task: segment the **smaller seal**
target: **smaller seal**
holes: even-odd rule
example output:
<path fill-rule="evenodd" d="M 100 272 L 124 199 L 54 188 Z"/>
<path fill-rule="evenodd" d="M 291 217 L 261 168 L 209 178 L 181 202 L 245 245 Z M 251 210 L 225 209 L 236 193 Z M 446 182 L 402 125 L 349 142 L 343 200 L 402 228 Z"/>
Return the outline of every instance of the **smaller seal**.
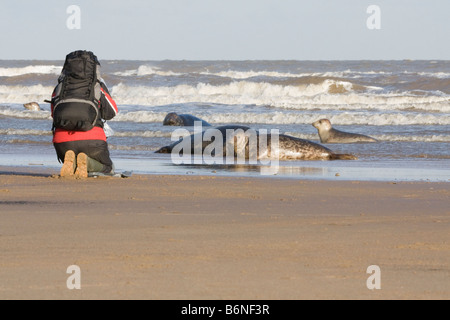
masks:
<path fill-rule="evenodd" d="M 36 102 L 29 102 L 31 103 L 27 103 L 23 105 L 25 109 L 32 111 L 41 111 L 40 105 Z"/>
<path fill-rule="evenodd" d="M 320 138 L 321 143 L 337 144 L 338 143 L 371 143 L 378 142 L 378 140 L 368 136 L 360 134 L 350 133 L 345 132 L 337 130 L 332 127 L 331 122 L 327 119 L 322 119 L 317 121 L 312 124 L 318 131 Z"/>
<path fill-rule="evenodd" d="M 211 126 L 210 124 L 203 120 L 199 118 L 189 114 L 178 114 L 174 112 L 167 114 L 163 122 L 164 127 L 165 126 L 194 126 L 195 122 L 198 121 L 202 122 L 202 126 Z"/>

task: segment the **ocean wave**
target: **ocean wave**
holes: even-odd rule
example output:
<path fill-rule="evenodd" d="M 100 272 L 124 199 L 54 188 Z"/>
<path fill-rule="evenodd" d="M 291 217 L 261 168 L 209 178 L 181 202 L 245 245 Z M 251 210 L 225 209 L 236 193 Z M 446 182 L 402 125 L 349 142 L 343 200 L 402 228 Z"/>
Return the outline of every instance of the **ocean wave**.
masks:
<path fill-rule="evenodd" d="M 200 102 L 226 104 L 267 104 L 274 103 L 279 100 L 294 99 L 305 97 L 313 97 L 317 95 L 338 91 L 339 93 L 353 91 L 353 84 L 349 82 L 330 80 L 327 79 L 321 83 L 295 86 L 287 86 L 272 84 L 265 82 L 251 82 L 245 81 L 233 82 L 229 84 L 217 86 L 201 83 L 195 86 L 185 85 L 180 85 L 172 87 L 160 87 L 130 86 L 120 83 L 112 88 L 112 94 L 119 104 L 150 105 L 161 105 L 175 103 Z"/>
<path fill-rule="evenodd" d="M 30 65 L 30 66 L 19 68 L 0 68 L 0 77 L 12 77 L 19 76 L 27 74 L 53 74 L 58 75 L 60 74 L 62 70 L 62 66 L 46 65 Z"/>
<path fill-rule="evenodd" d="M 117 72 L 113 73 L 113 75 L 126 77 L 139 76 L 139 77 L 144 76 L 152 75 L 167 76 L 176 76 L 181 75 L 180 73 L 176 73 L 171 71 L 163 71 L 159 68 L 153 66 L 143 65 L 135 69 Z"/>
<path fill-rule="evenodd" d="M 211 114 L 199 112 L 194 114 L 212 124 L 234 124 L 236 123 L 252 125 L 257 124 L 280 125 L 295 125 L 310 124 L 322 118 L 328 118 L 333 124 L 340 125 L 370 125 L 379 126 L 402 125 L 450 125 L 450 117 L 446 117 L 439 114 L 421 114 L 413 112 L 399 113 L 377 113 L 345 112 L 337 114 L 317 113 L 300 113 L 282 112 L 256 113 L 248 112 Z M 113 121 L 117 121 L 143 123 L 155 123 L 162 122 L 167 113 L 162 113 L 147 111 L 136 111 L 119 114 Z"/>
<path fill-rule="evenodd" d="M 152 131 L 134 131 L 132 132 L 115 132 L 114 137 L 134 137 L 153 138 L 170 138 L 172 134 L 172 132 Z"/>
<path fill-rule="evenodd" d="M 344 71 L 324 72 L 309 72 L 291 73 L 287 73 L 272 71 L 239 71 L 231 70 L 219 72 L 202 72 L 199 74 L 224 77 L 241 80 L 257 77 L 284 78 L 306 78 L 310 77 L 333 78 L 360 79 L 359 78 L 370 76 L 385 76 L 392 75 L 392 72 L 376 71 L 354 71 L 349 69 Z"/>
<path fill-rule="evenodd" d="M 428 112 L 450 112 L 450 100 L 449 95 L 437 92 L 433 94 L 409 92 L 397 93 L 386 93 L 375 87 L 366 87 L 362 91 L 359 85 L 344 81 L 314 78 L 316 83 L 291 82 L 279 84 L 264 82 L 238 81 L 223 85 L 214 85 L 202 83 L 195 85 L 185 85 L 158 87 L 140 86 L 131 86 L 121 83 L 112 87 L 111 92 L 118 105 L 159 106 L 188 103 L 202 103 L 226 105 L 248 105 L 269 106 L 276 109 L 309 110 L 317 109 L 334 110 L 421 110 Z M 54 87 L 39 84 L 28 86 L 14 85 L 8 86 L 0 84 L 0 103 L 7 104 L 21 104 L 33 101 L 41 102 L 50 97 Z"/>
<path fill-rule="evenodd" d="M 446 143 L 450 142 L 450 135 L 405 135 L 385 134 L 372 135 L 370 136 L 381 142 L 427 142 Z M 285 134 L 302 139 L 314 141 L 315 140 L 319 140 L 318 134 L 306 134 L 294 132 L 286 132 Z"/>
<path fill-rule="evenodd" d="M 39 141 L 23 139 L 12 139 L 14 140 L 9 140 L 5 141 L 6 144 L 10 144 L 14 145 L 18 144 L 25 145 L 45 145 L 47 146 L 52 144 L 51 140 L 47 141 Z"/>
<path fill-rule="evenodd" d="M 51 120 L 51 113 L 48 111 L 37 111 L 21 110 L 13 109 L 8 107 L 4 107 L 0 106 L 0 117 L 13 118 L 27 119 L 44 120 Z"/>
<path fill-rule="evenodd" d="M 52 135 L 52 134 L 51 130 L 40 130 L 20 129 L 9 128 L 7 129 L 0 129 L 0 135 L 5 135 L 9 136 L 13 135 L 26 136 L 47 136 Z"/>
<path fill-rule="evenodd" d="M 380 141 L 387 141 L 410 142 L 434 142 L 445 143 L 450 142 L 450 135 L 422 135 L 424 136 L 412 135 L 408 136 L 402 135 L 398 135 L 386 134 L 384 135 L 375 135 L 371 136 L 373 137 Z"/>
<path fill-rule="evenodd" d="M 168 113 L 169 112 L 164 112 L 142 111 L 132 111 L 130 112 L 119 112 L 113 120 L 110 121 L 115 122 L 129 122 L 144 123 L 148 123 L 161 122 L 161 124 Z"/>
<path fill-rule="evenodd" d="M 169 76 L 176 76 L 192 74 L 228 78 L 238 80 L 243 80 L 257 77 L 278 78 L 297 78 L 312 77 L 335 78 L 346 78 L 355 79 L 367 76 L 381 76 L 392 75 L 392 72 L 378 71 L 355 71 L 351 70 L 322 72 L 304 72 L 298 71 L 284 72 L 264 70 L 259 71 L 251 70 L 245 71 L 237 70 L 211 71 L 191 70 L 188 72 L 181 73 L 168 70 L 165 71 L 158 67 L 147 65 L 140 65 L 137 69 L 133 69 L 124 71 L 114 72 L 113 75 L 127 77 L 152 75 Z"/>
<path fill-rule="evenodd" d="M 39 84 L 37 85 L 27 86 L 23 86 L 19 85 L 11 86 L 0 85 L 0 103 L 16 103 L 20 104 L 27 103 L 33 101 L 40 102 L 50 98 L 55 87 L 48 86 L 44 86 Z"/>
<path fill-rule="evenodd" d="M 201 83 L 195 86 L 185 85 L 180 85 L 172 87 L 160 87 L 130 86 L 120 83 L 112 88 L 113 96 L 119 104 L 154 106 L 196 102 L 229 105 L 265 105 L 277 108 L 305 110 L 317 108 L 334 109 L 374 109 L 389 110 L 422 109 L 427 111 L 450 112 L 450 104 L 448 95 L 415 95 L 411 93 L 381 93 L 377 90 L 360 93 L 354 91 L 354 85 L 350 82 L 339 81 L 327 79 L 318 84 L 288 85 L 273 84 L 265 82 L 257 82 L 241 81 L 217 86 Z"/>
<path fill-rule="evenodd" d="M 241 71 L 227 70 L 229 71 L 215 72 L 200 72 L 201 75 L 217 76 L 239 80 L 242 80 L 257 77 L 285 78 L 294 78 L 326 76 L 321 73 L 298 73 L 300 74 L 292 73 L 286 73 L 271 71 Z M 335 76 L 338 77 L 338 75 Z M 328 75 L 331 76 L 333 75 Z"/>
<path fill-rule="evenodd" d="M 406 72 L 403 74 L 410 74 L 415 75 L 417 74 L 421 76 L 434 78 L 441 79 L 450 79 L 450 73 L 442 72 L 437 72 L 433 73 L 429 72 L 422 72 L 416 73 Z"/>
<path fill-rule="evenodd" d="M 126 146 L 122 145 L 110 144 L 108 146 L 110 150 L 125 151 L 154 151 L 158 150 L 161 146 L 155 146 L 135 145 L 130 145 Z"/>
<path fill-rule="evenodd" d="M 261 112 L 263 111 L 253 112 L 250 109 L 246 112 L 240 108 L 241 111 L 229 112 L 224 111 L 215 113 L 208 111 L 193 111 L 192 114 L 212 124 L 231 124 L 235 123 L 252 124 L 271 124 L 290 125 L 312 123 L 322 118 L 328 118 L 333 123 L 339 125 L 374 125 L 378 126 L 393 125 L 450 125 L 450 115 L 436 112 L 430 113 L 420 113 L 413 110 L 406 111 L 388 110 L 381 112 L 377 110 L 374 111 L 357 109 L 353 110 L 338 110 L 335 108 L 325 108 L 306 110 L 303 112 L 283 110 L 284 111 Z M 170 109 L 166 111 L 162 112 L 148 110 L 134 111 L 122 111 L 110 122 L 153 123 L 162 123 Z M 25 119 L 48 120 L 52 120 L 50 111 L 42 111 L 38 112 L 25 110 L 18 110 L 10 107 L 0 106 L 0 117 Z"/>
<path fill-rule="evenodd" d="M 202 117 L 207 121 L 211 123 L 233 123 L 237 122 L 247 124 L 275 124 L 284 125 L 309 124 L 323 118 L 328 118 L 333 124 L 340 125 L 370 125 L 379 126 L 402 125 L 450 125 L 450 117 L 443 117 L 439 115 L 431 114 L 401 113 L 364 114 L 357 112 L 347 112 L 334 115 L 330 115 L 325 113 L 319 114 L 299 114 L 274 112 L 276 113 L 251 114 L 247 113 L 235 114 L 222 114 Z"/>

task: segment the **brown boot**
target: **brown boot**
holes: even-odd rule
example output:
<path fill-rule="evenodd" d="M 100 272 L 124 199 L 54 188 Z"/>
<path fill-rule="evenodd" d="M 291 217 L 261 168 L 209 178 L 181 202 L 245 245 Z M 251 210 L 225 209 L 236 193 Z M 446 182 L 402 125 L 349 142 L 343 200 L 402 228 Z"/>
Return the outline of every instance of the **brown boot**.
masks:
<path fill-rule="evenodd" d="M 70 151 L 67 151 L 65 155 L 63 167 L 62 168 L 60 174 L 61 177 L 72 177 L 74 176 L 75 166 L 76 166 L 75 161 L 75 154 L 73 151 L 69 150 Z"/>
<path fill-rule="evenodd" d="M 88 158 L 86 154 L 84 153 L 80 153 L 77 157 L 77 168 L 75 173 L 75 177 L 77 178 L 84 179 L 88 178 Z"/>

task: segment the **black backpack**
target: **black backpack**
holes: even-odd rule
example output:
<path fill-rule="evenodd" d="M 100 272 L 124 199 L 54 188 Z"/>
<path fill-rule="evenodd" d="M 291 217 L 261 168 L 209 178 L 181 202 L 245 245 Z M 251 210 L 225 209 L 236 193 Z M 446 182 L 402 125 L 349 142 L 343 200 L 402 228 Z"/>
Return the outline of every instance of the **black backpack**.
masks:
<path fill-rule="evenodd" d="M 55 90 L 55 95 L 52 99 L 53 109 L 53 127 L 70 131 L 88 131 L 92 129 L 96 126 L 102 126 L 99 108 L 99 102 L 101 95 L 100 77 L 99 70 L 100 65 L 96 57 L 92 52 L 86 51 L 76 51 L 67 55 L 62 72 L 58 80 L 58 84 Z"/>

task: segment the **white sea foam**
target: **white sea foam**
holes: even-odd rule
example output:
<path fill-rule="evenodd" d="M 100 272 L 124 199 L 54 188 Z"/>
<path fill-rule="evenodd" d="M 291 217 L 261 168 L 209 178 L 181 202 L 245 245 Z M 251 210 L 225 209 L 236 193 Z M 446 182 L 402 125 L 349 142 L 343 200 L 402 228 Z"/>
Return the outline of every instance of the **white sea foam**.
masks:
<path fill-rule="evenodd" d="M 110 150 L 129 151 L 155 151 L 159 149 L 161 147 L 159 146 L 155 146 L 135 145 L 130 145 L 126 146 L 122 145 L 109 144 L 109 148 Z"/>
<path fill-rule="evenodd" d="M 446 113 L 450 112 L 450 101 L 449 96 L 444 94 L 426 95 L 415 95 L 411 93 L 386 93 L 380 92 L 379 88 L 367 88 L 365 92 L 355 91 L 351 82 L 337 81 L 328 79 L 319 84 L 299 85 L 285 85 L 262 82 L 238 81 L 223 85 L 214 85 L 202 83 L 195 85 L 184 85 L 159 87 L 137 86 L 131 86 L 121 83 L 111 88 L 112 96 L 119 105 L 158 106 L 185 103 L 201 103 L 231 105 L 255 105 L 294 110 L 312 110 L 316 109 L 331 110 L 407 110 L 412 109 Z M 54 87 L 40 85 L 24 86 L 18 85 L 12 86 L 0 85 L 0 103 L 21 104 L 33 101 L 41 102 L 50 97 Z"/>
<path fill-rule="evenodd" d="M 242 80 L 247 79 L 255 77 L 263 77 L 284 78 L 296 78 L 316 76 L 323 76 L 319 73 L 301 73 L 297 74 L 293 73 L 286 73 L 266 71 L 239 71 L 227 70 L 229 71 L 215 72 L 202 72 L 199 74 L 206 75 L 216 76 Z"/>
<path fill-rule="evenodd" d="M 27 74 L 53 74 L 57 75 L 61 73 L 62 69 L 62 67 L 60 66 L 48 65 L 30 65 L 30 66 L 19 68 L 0 68 L 0 77 L 12 77 L 19 76 Z"/>
<path fill-rule="evenodd" d="M 182 75 L 179 73 L 175 73 L 171 71 L 161 71 L 161 69 L 157 67 L 145 65 L 141 65 L 138 69 L 129 70 L 118 72 L 113 73 L 114 75 L 121 76 L 129 77 L 134 76 L 143 76 L 152 75 L 169 76 L 173 76 Z"/>
<path fill-rule="evenodd" d="M 202 72 L 199 74 L 207 75 L 211 75 L 230 78 L 239 80 L 248 79 L 254 77 L 262 77 L 285 78 L 319 77 L 330 78 L 339 78 L 356 79 L 369 76 L 386 76 L 393 75 L 393 72 L 379 71 L 355 71 L 348 69 L 350 70 L 332 72 L 290 73 L 286 73 L 271 71 L 238 71 L 232 70 L 217 72 Z M 408 75 L 418 75 L 428 77 L 432 77 L 440 79 L 446 79 L 450 78 L 450 73 L 442 72 L 423 72 L 415 73 L 407 71 L 402 73 Z"/>
<path fill-rule="evenodd" d="M 438 142 L 443 143 L 450 142 L 450 135 L 425 135 L 421 136 L 417 135 L 406 135 L 384 134 L 370 135 L 374 138 L 381 142 L 383 141 L 386 142 Z M 316 134 L 306 134 L 295 132 L 285 132 L 285 134 L 295 137 L 307 140 L 319 140 L 319 136 Z"/>
<path fill-rule="evenodd" d="M 191 74 L 196 74 L 221 77 L 229 78 L 237 80 L 243 80 L 256 77 L 285 78 L 321 77 L 328 78 L 349 78 L 356 79 L 364 76 L 383 75 L 389 75 L 393 72 L 375 71 L 354 71 L 349 69 L 344 71 L 324 72 L 304 72 L 298 71 L 284 72 L 264 70 L 260 71 L 248 70 L 250 71 L 242 71 L 229 69 L 231 70 L 213 72 L 211 71 L 190 71 Z M 170 76 L 177 76 L 190 73 L 181 73 L 170 71 L 164 71 L 159 67 L 147 65 L 140 65 L 137 69 L 115 72 L 114 75 L 127 77 L 151 75 Z"/>
<path fill-rule="evenodd" d="M 153 131 L 133 131 L 131 132 L 115 132 L 115 137 L 135 137 L 154 138 L 170 138 L 172 134 L 171 132 Z"/>
<path fill-rule="evenodd" d="M 10 86 L 0 85 L 0 103 L 16 103 L 21 104 L 31 102 L 31 101 L 42 102 L 46 99 L 52 98 L 51 97 L 54 87 L 40 85 L 26 86 L 17 85 L 15 86 Z"/>
<path fill-rule="evenodd" d="M 340 125 L 372 125 L 376 126 L 399 125 L 450 125 L 450 117 L 437 114 L 421 114 L 412 112 L 394 113 L 377 113 L 345 112 L 333 115 L 325 113 L 307 113 L 303 114 L 287 112 L 253 113 L 249 112 L 204 114 L 201 112 L 194 114 L 212 124 L 218 124 L 239 123 L 246 124 L 295 125 L 310 124 L 322 118 L 328 118 L 333 124 Z M 137 111 L 119 114 L 113 121 L 120 121 L 142 123 L 153 123 L 162 122 L 167 113 L 159 113 L 148 111 Z"/>
<path fill-rule="evenodd" d="M 51 120 L 51 113 L 48 111 L 38 111 L 40 112 L 24 110 L 18 111 L 20 110 L 13 109 L 6 107 L 0 107 L 0 117 L 16 118 L 25 119 L 46 120 Z"/>
<path fill-rule="evenodd" d="M 432 114 L 398 113 L 366 114 L 355 112 L 346 112 L 331 116 L 326 114 L 294 114 L 275 112 L 277 113 L 251 114 L 246 113 L 238 114 L 221 114 L 205 118 L 208 122 L 215 123 L 232 123 L 238 121 L 242 123 L 253 124 L 280 124 L 282 125 L 309 124 L 323 118 L 328 118 L 333 124 L 340 125 L 373 125 L 377 126 L 396 125 L 450 125 L 450 117 L 443 117 L 439 115 Z"/>
<path fill-rule="evenodd" d="M 118 104 L 153 106 L 195 102 L 200 103 L 212 103 L 228 105 L 268 105 L 279 108 L 303 110 L 320 108 L 325 109 L 373 109 L 390 110 L 421 109 L 429 111 L 450 112 L 450 104 L 449 97 L 445 95 L 419 96 L 411 94 L 381 93 L 375 89 L 362 93 L 354 91 L 352 83 L 332 80 L 326 80 L 319 84 L 301 85 L 297 86 L 291 85 L 286 86 L 264 82 L 260 83 L 245 81 L 240 81 L 218 86 L 201 83 L 195 86 L 181 85 L 170 87 L 129 86 L 121 83 L 112 88 L 112 93 Z"/>
<path fill-rule="evenodd" d="M 145 123 L 160 122 L 162 123 L 167 114 L 167 113 L 148 111 L 133 111 L 129 112 L 121 112 L 111 121 L 128 122 Z"/>
<path fill-rule="evenodd" d="M 119 104 L 150 105 L 161 105 L 175 103 L 202 102 L 208 103 L 231 104 L 274 104 L 279 100 L 292 102 L 292 99 L 296 99 L 304 97 L 312 97 L 326 93 L 336 88 L 342 91 L 353 91 L 353 86 L 350 82 L 346 82 L 330 80 L 325 80 L 323 83 L 297 86 L 287 86 L 272 84 L 265 82 L 260 83 L 244 81 L 235 82 L 225 85 L 216 86 L 208 84 L 202 83 L 195 86 L 185 85 L 180 85 L 172 87 L 161 87 L 129 86 L 122 83 L 112 88 L 112 94 Z"/>
<path fill-rule="evenodd" d="M 376 71 L 355 71 L 348 69 L 349 70 L 330 72 L 311 72 L 287 73 L 272 71 L 238 71 L 232 70 L 217 72 L 203 72 L 200 74 L 208 75 L 212 75 L 231 78 L 234 79 L 246 79 L 254 77 L 262 77 L 285 78 L 295 78 L 312 77 L 335 78 L 346 78 L 355 79 L 360 78 L 366 76 L 371 76 L 382 75 L 384 76 L 393 74 L 392 72 Z"/>
<path fill-rule="evenodd" d="M 446 143 L 450 142 L 450 135 L 425 135 L 421 136 L 417 135 L 391 135 L 388 134 L 384 135 L 373 135 L 373 137 L 380 141 L 388 141 L 411 142 L 433 142 Z"/>
<path fill-rule="evenodd" d="M 450 135 L 409 135 L 381 134 L 371 136 L 380 141 L 391 142 L 427 142 L 450 143 Z M 116 132 L 115 137 L 130 138 L 138 137 L 147 138 L 169 138 L 172 136 L 172 132 L 153 131 L 124 131 L 120 132 Z M 42 130 L 20 129 L 8 128 L 10 129 L 0 129 L 0 135 L 13 136 L 51 136 L 52 134 L 50 130 Z M 284 134 L 302 139 L 314 141 L 319 139 L 317 134 L 293 132 L 285 132 Z M 122 148 L 121 150 L 126 150 Z"/>
<path fill-rule="evenodd" d="M 388 110 L 381 112 L 377 111 L 347 110 L 342 110 L 338 112 L 334 109 L 329 109 L 323 108 L 302 112 L 290 112 L 286 110 L 269 112 L 254 112 L 250 109 L 246 112 L 239 111 L 237 112 L 227 112 L 226 109 L 222 112 L 194 111 L 193 115 L 203 119 L 212 124 L 225 124 L 229 123 L 286 125 L 305 124 L 310 124 L 322 118 L 328 118 L 333 124 L 340 125 L 373 125 L 377 126 L 394 125 L 450 125 L 450 115 L 436 112 L 430 113 L 422 113 L 411 111 L 404 111 Z M 122 111 L 111 121 L 122 122 L 149 123 L 162 123 L 169 110 L 166 112 L 159 112 L 142 110 L 140 111 Z M 48 111 L 43 111 L 37 112 L 25 110 L 19 110 L 7 107 L 0 107 L 0 117 L 45 120 L 51 121 L 51 113 Z"/>
<path fill-rule="evenodd" d="M 0 129 L 0 135 L 10 135 L 29 136 L 45 136 L 52 135 L 52 134 L 51 130 L 40 130 L 22 129 L 18 129 L 11 128 L 7 129 Z"/>
<path fill-rule="evenodd" d="M 440 79 L 450 79 L 450 73 L 440 72 L 433 73 L 429 72 L 419 72 L 418 74 L 421 76 L 430 77 Z M 406 71 L 405 74 L 407 73 Z"/>

